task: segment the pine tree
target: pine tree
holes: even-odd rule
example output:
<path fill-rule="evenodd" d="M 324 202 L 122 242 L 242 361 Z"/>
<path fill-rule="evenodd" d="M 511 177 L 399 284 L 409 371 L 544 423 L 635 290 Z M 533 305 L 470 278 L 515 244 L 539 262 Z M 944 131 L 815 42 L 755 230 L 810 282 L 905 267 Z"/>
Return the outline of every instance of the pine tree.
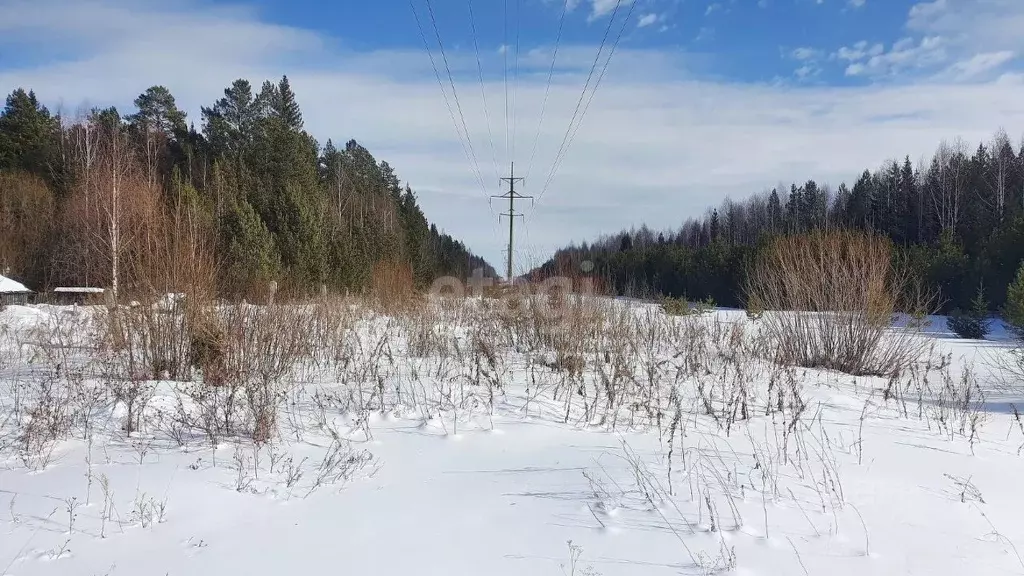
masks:
<path fill-rule="evenodd" d="M 259 107 L 253 96 L 250 83 L 244 79 L 234 80 L 231 87 L 224 89 L 224 97 L 220 99 L 210 108 L 202 107 L 203 133 L 210 145 L 215 156 L 226 155 L 240 163 L 243 151 L 252 140 L 259 115 Z"/>
<path fill-rule="evenodd" d="M 125 118 L 129 123 L 144 125 L 146 129 L 160 131 L 167 139 L 174 139 L 179 135 L 183 135 L 187 130 L 185 121 L 186 114 L 178 109 L 174 97 L 165 86 L 152 86 L 137 97 L 134 102 L 138 112 Z"/>

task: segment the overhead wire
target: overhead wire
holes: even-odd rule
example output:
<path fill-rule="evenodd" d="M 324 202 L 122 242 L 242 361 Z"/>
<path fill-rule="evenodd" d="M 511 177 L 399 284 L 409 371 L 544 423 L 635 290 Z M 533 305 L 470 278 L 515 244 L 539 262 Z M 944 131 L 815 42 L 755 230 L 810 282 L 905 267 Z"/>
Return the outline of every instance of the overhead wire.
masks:
<path fill-rule="evenodd" d="M 508 84 L 508 0 L 503 0 L 503 37 L 502 44 L 503 66 L 504 102 L 505 128 L 505 151 L 506 159 L 510 158 L 509 133 L 509 109 Z"/>
<path fill-rule="evenodd" d="M 474 174 L 485 196 L 487 195 L 485 186 L 478 166 L 473 162 L 473 158 L 461 131 L 453 109 L 444 86 L 432 52 L 423 29 L 418 12 L 415 6 L 414 0 L 409 0 L 409 4 L 414 16 L 421 38 L 422 39 L 434 72 L 446 106 L 449 112 L 457 133 L 460 143 L 469 162 L 471 171 L 475 170 Z"/>
<path fill-rule="evenodd" d="M 549 185 L 554 173 L 554 169 L 558 164 L 562 156 L 575 121 L 579 114 L 582 104 L 587 92 L 605 46 L 615 18 L 621 4 L 622 0 L 617 0 L 603 36 L 596 55 L 570 121 L 557 152 L 550 172 L 541 193 L 538 198 L 543 195 Z"/>
<path fill-rule="evenodd" d="M 636 1 L 632 2 L 624 20 L 621 25 L 600 73 L 580 116 L 580 119 L 572 133 L 567 144 L 561 160 L 553 169 L 548 181 L 542 190 L 538 198 L 545 192 L 554 174 L 561 165 L 561 161 L 564 161 L 566 153 L 573 142 L 592 101 L 613 57 L 622 36 L 636 5 Z"/>
<path fill-rule="evenodd" d="M 544 184 L 537 198 L 543 197 L 571 147 L 607 70 L 636 6 L 636 0 L 628 0 L 630 6 L 595 81 L 594 76 L 608 43 L 608 39 L 621 7 L 623 0 L 616 0 L 593 62 Z M 453 109 L 413 0 L 409 0 L 420 35 L 426 49 L 443 98 L 472 171 L 485 196 L 487 191 L 451 69 L 440 34 L 431 0 L 425 0 L 434 34 L 444 65 L 455 104 Z M 509 91 L 509 25 L 508 0 L 503 0 L 503 79 L 505 118 L 505 155 L 509 161 L 515 161 L 517 130 L 517 100 L 520 75 L 521 24 L 521 0 L 516 0 L 514 81 L 510 110 Z M 563 0 L 555 43 L 546 83 L 538 124 L 526 173 L 529 177 L 538 151 L 539 139 L 543 126 L 566 17 L 570 0 Z M 476 23 L 472 0 L 468 0 L 469 12 L 485 119 L 495 175 L 500 178 L 483 74 Z"/>
<path fill-rule="evenodd" d="M 478 41 L 478 35 L 475 23 L 475 17 L 473 7 L 473 0 L 468 0 L 469 12 L 475 53 L 476 57 L 481 94 L 485 119 L 487 125 L 488 137 L 492 158 L 492 162 L 495 174 L 495 180 L 499 181 L 500 177 L 496 157 L 496 153 L 491 125 L 484 81 Z"/>
<path fill-rule="evenodd" d="M 440 35 L 433 9 L 430 0 L 425 0 L 438 44 L 448 77 L 466 138 L 473 166 L 480 182 L 483 186 L 483 180 L 482 176 L 465 119 L 449 64 Z M 486 187 L 484 187 L 484 192 L 486 196 Z"/>
<path fill-rule="evenodd" d="M 536 133 L 530 158 L 527 165 L 526 178 L 529 178 L 538 148 L 540 134 L 543 124 L 553 76 L 553 72 L 556 64 L 565 18 L 570 0 L 562 0 L 562 9 L 559 19 L 559 23 L 555 41 L 551 64 L 549 70 Z"/>
<path fill-rule="evenodd" d="M 514 163 L 515 159 L 517 128 L 517 108 L 518 96 L 520 55 L 521 9 L 521 0 L 516 0 L 516 19 L 515 26 L 516 30 L 515 47 L 515 76 L 513 90 L 512 117 L 512 135 L 511 139 L 512 143 L 511 150 L 510 161 Z"/>

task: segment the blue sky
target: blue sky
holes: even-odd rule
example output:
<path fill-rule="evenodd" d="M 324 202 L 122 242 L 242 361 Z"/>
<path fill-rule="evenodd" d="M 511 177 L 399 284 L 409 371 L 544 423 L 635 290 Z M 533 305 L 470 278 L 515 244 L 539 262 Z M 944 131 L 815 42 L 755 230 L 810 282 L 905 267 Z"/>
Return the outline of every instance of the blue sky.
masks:
<path fill-rule="evenodd" d="M 570 0 L 552 84 L 547 82 L 562 0 L 509 0 L 509 66 L 513 66 L 518 6 L 520 77 L 510 73 L 510 121 L 506 125 L 503 44 L 504 0 L 473 0 L 483 79 L 478 74 L 467 0 L 431 0 L 462 111 L 453 123 L 413 18 L 409 0 L 319 2 L 311 0 L 0 0 L 0 91 L 31 87 L 50 107 L 71 115 L 86 106 L 112 104 L 127 112 L 134 97 L 155 83 L 167 86 L 193 121 L 237 77 L 256 83 L 289 74 L 310 131 L 321 141 L 358 139 L 414 187 L 429 218 L 493 262 L 501 263 L 505 229 L 487 200 L 512 160 L 527 178 L 523 192 L 540 197 L 528 214 L 515 254 L 523 267 L 543 261 L 555 247 L 646 223 L 656 229 L 672 228 L 722 201 L 813 178 L 834 187 L 893 157 L 925 161 L 943 139 L 973 148 L 1003 127 L 1016 142 L 1024 132 L 1024 2 L 1015 0 L 691 0 L 622 0 L 610 34 L 613 41 L 631 8 L 616 54 L 561 161 L 555 162 L 616 0 Z M 428 38 L 434 40 L 425 0 L 412 0 Z M 435 44 L 433 51 L 447 93 L 451 87 Z M 470 136 L 466 145 L 460 133 L 463 117 Z"/>
<path fill-rule="evenodd" d="M 907 38 L 919 41 L 927 34 L 907 29 L 908 15 L 915 6 L 940 3 L 905 0 L 637 0 L 623 36 L 622 46 L 635 49 L 670 50 L 698 57 L 692 67 L 698 72 L 740 82 L 812 82 L 839 85 L 871 82 L 870 75 L 848 71 L 851 61 L 837 54 L 843 47 L 854 48 L 859 42 L 888 51 L 896 41 Z M 269 21 L 322 33 L 355 50 L 397 49 L 416 50 L 423 47 L 408 0 L 377 0 L 373 2 L 339 2 L 331 5 L 313 0 L 257 0 L 249 5 Z M 563 5 L 560 0 L 435 0 L 428 5 L 433 8 L 441 38 L 450 50 L 470 49 L 474 43 L 469 9 L 472 4 L 478 44 L 482 53 L 494 53 L 505 41 L 514 46 L 518 35 L 521 53 L 554 42 Z M 615 14 L 616 0 L 569 0 L 561 41 L 570 45 L 590 45 L 598 43 L 613 13 L 616 17 L 610 36 L 614 37 L 630 8 L 628 1 L 621 1 Z M 413 1 L 431 43 L 434 39 L 426 0 Z M 485 68 L 486 75 L 503 74 L 501 66 Z"/>

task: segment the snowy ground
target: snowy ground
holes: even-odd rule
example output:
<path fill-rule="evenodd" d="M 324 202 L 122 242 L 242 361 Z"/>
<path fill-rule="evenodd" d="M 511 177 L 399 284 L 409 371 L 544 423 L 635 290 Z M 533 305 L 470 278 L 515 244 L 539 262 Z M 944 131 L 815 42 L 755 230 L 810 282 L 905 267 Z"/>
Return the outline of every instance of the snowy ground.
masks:
<path fill-rule="evenodd" d="M 257 445 L 250 439 L 259 425 L 252 403 L 239 399 L 232 432 L 199 425 L 202 385 L 127 377 L 117 351 L 99 350 L 88 321 L 98 315 L 72 308 L 12 307 L 0 313 L 0 575 L 411 574 L 421 575 L 628 574 L 860 575 L 1024 574 L 1024 501 L 1022 497 L 1024 429 L 1013 405 L 1024 402 L 992 366 L 1008 354 L 1005 333 L 985 342 L 955 340 L 940 325 L 929 328 L 930 357 L 897 381 L 775 366 L 757 356 L 756 324 L 737 311 L 722 311 L 696 318 L 666 318 L 650 306 L 619 302 L 562 336 L 547 340 L 522 318 L 492 321 L 479 302 L 387 317 L 361 309 L 330 317 L 331 330 L 274 381 L 278 402 L 274 439 Z M 276 355 L 283 344 L 265 333 L 252 341 Z"/>

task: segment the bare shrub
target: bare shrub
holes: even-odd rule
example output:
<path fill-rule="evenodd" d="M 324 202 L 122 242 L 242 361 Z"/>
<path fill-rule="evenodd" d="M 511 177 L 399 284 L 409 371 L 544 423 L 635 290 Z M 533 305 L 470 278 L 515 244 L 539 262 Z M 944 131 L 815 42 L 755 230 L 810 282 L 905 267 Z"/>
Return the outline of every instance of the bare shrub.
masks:
<path fill-rule="evenodd" d="M 891 242 L 883 237 L 860 231 L 822 231 L 777 239 L 761 253 L 749 273 L 745 289 L 747 299 L 767 311 L 759 321 L 777 360 L 785 364 L 832 369 L 856 375 L 890 375 L 900 373 L 919 357 L 925 344 L 917 335 L 915 321 L 902 328 L 891 329 L 895 313 L 902 312 L 920 318 L 935 300 L 919 290 L 910 274 L 894 262 Z"/>
<path fill-rule="evenodd" d="M 229 343 L 227 331 L 223 323 L 217 321 L 213 311 L 205 314 L 198 314 L 194 316 L 188 336 L 188 359 L 191 366 L 199 369 L 204 383 L 215 387 L 224 385 L 230 377 L 227 361 Z"/>
<path fill-rule="evenodd" d="M 932 401 L 929 417 L 937 424 L 940 431 L 951 439 L 957 434 L 969 439 L 972 446 L 977 439 L 984 420 L 984 394 L 970 366 L 963 366 L 959 379 L 953 376 L 948 367 L 941 372 L 941 387 Z"/>
<path fill-rule="evenodd" d="M 452 342 L 440 322 L 439 310 L 430 304 L 406 310 L 398 319 L 398 324 L 404 334 L 409 354 L 415 357 L 427 357 L 451 353 Z"/>
<path fill-rule="evenodd" d="M 309 337 L 313 345 L 313 361 L 318 369 L 337 366 L 351 361 L 351 345 L 356 324 L 362 318 L 363 310 L 347 298 L 331 296 L 324 294 L 313 303 L 313 307 Z"/>
<path fill-rule="evenodd" d="M 196 336 L 197 346 L 191 351 L 203 369 L 202 381 L 179 387 L 178 407 L 175 415 L 176 425 L 200 431 L 214 444 L 222 437 L 235 435 L 244 430 L 257 444 L 268 441 L 277 434 L 279 409 L 286 399 L 297 368 L 302 361 L 311 359 L 316 311 L 312 307 L 243 305 L 224 306 L 202 318 L 202 336 Z"/>
<path fill-rule="evenodd" d="M 53 235 L 55 208 L 55 197 L 42 178 L 24 173 L 6 171 L 0 174 L 0 271 L 10 269 L 16 274 L 26 275 L 30 270 L 38 269 L 37 262 L 44 257 L 49 240 Z M 39 278 L 19 278 L 30 285 Z M 0 302 L 0 312 L 5 305 Z"/>
<path fill-rule="evenodd" d="M 210 320 L 210 304 L 215 296 L 217 275 L 212 243 L 202 221 L 193 208 L 180 204 L 170 211 L 153 214 L 147 243 L 139 249 L 139 256 L 121 267 L 133 281 L 124 289 L 135 299 L 130 306 L 111 306 L 106 316 L 108 331 L 108 346 L 120 368 L 120 377 L 138 379 L 148 372 L 148 379 L 191 380 L 194 367 L 215 361 L 217 335 Z"/>
<path fill-rule="evenodd" d="M 93 367 L 97 331 L 90 315 L 73 311 L 63 311 L 48 315 L 28 332 L 23 345 L 28 352 L 23 359 L 28 361 L 13 375 L 12 390 L 11 420 L 16 426 L 16 443 L 21 461 L 30 468 L 42 468 L 48 465 L 55 442 L 79 432 L 83 438 L 91 435 L 93 412 L 106 402 L 106 390 L 93 386 L 89 381 Z"/>
<path fill-rule="evenodd" d="M 407 264 L 385 261 L 374 265 L 370 281 L 369 294 L 371 303 L 380 311 L 386 315 L 395 314 L 423 303 L 423 297 L 416 293 L 413 272 L 411 266 Z"/>
<path fill-rule="evenodd" d="M 1010 349 L 998 349 L 982 353 L 986 363 L 991 369 L 993 383 L 1003 392 L 1015 394 L 1024 390 L 1024 340 L 1016 339 Z"/>
<path fill-rule="evenodd" d="M 307 351 L 305 338 L 311 319 L 309 314 L 300 309 L 280 306 L 261 307 L 251 306 L 240 306 L 232 309 L 229 323 L 235 336 L 233 343 L 238 363 L 237 373 L 244 388 L 251 422 L 250 434 L 255 442 L 266 442 L 276 433 L 278 407 L 284 399 L 284 382 Z"/>
<path fill-rule="evenodd" d="M 179 379 L 186 380 L 190 377 L 189 340 L 183 316 L 177 309 L 177 303 L 166 307 L 157 301 L 147 305 L 122 306 L 111 308 L 105 316 L 109 332 L 108 341 L 110 356 L 111 377 L 139 379 Z"/>

